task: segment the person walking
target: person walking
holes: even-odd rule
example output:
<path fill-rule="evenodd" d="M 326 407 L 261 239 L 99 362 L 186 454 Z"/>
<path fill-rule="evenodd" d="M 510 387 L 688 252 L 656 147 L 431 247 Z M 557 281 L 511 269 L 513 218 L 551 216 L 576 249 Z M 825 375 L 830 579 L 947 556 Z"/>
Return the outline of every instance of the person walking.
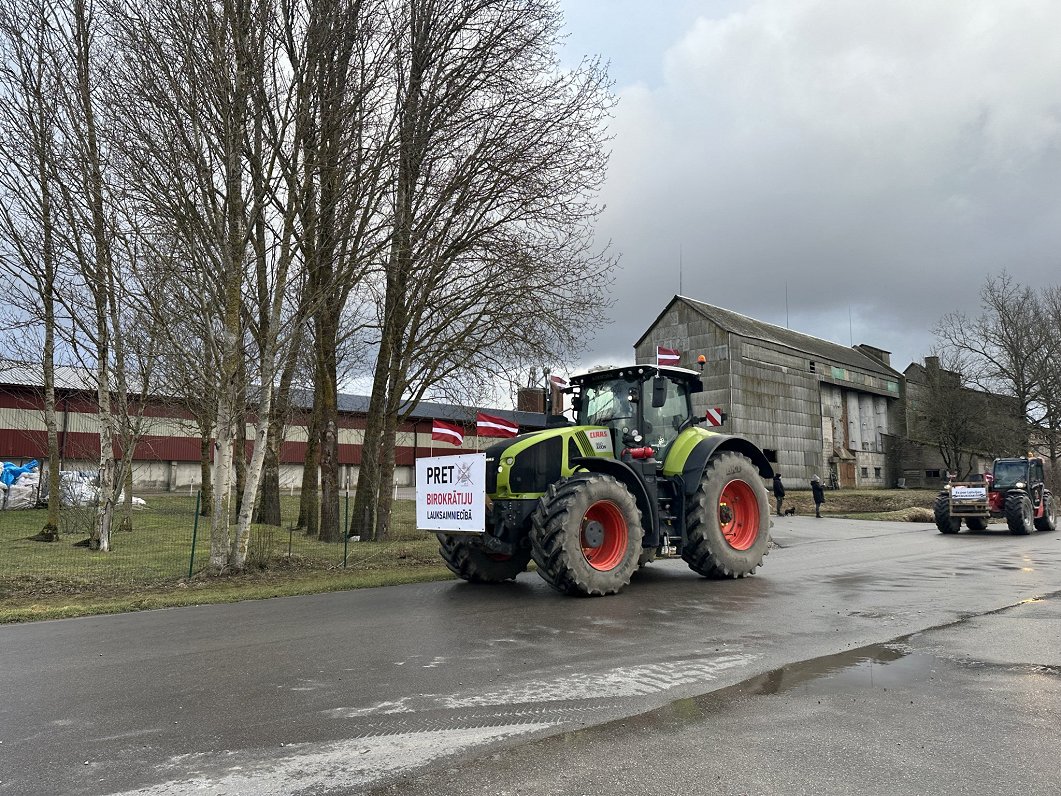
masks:
<path fill-rule="evenodd" d="M 776 510 L 778 516 L 782 516 L 782 506 L 785 495 L 785 489 L 780 474 L 775 474 L 773 478 L 773 491 L 776 501 Z"/>
<path fill-rule="evenodd" d="M 811 477 L 811 484 L 813 499 L 815 506 L 815 517 L 821 518 L 820 510 L 822 504 L 825 500 L 825 492 L 824 487 L 817 474 Z"/>

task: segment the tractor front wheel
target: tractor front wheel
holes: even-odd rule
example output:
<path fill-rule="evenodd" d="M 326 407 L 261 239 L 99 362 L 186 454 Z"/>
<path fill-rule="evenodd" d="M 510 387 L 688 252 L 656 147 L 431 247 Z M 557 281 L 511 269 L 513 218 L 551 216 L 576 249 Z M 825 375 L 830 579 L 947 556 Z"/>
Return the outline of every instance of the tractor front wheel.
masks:
<path fill-rule="evenodd" d="M 962 521 L 960 517 L 955 517 L 950 514 L 950 500 L 948 492 L 944 491 L 939 494 L 934 503 L 933 511 L 936 526 L 941 533 L 948 534 L 959 533 Z"/>
<path fill-rule="evenodd" d="M 1009 529 L 1013 534 L 1024 535 L 1031 533 L 1034 527 L 1034 513 L 1030 499 L 1026 494 L 1015 492 L 1007 495 L 1005 503 L 1005 514 Z"/>
<path fill-rule="evenodd" d="M 983 531 L 987 529 L 988 524 L 988 520 L 982 517 L 967 517 L 965 521 L 968 528 L 972 531 Z"/>
<path fill-rule="evenodd" d="M 439 551 L 448 568 L 460 578 L 473 583 L 498 583 L 516 578 L 516 576 L 527 569 L 530 558 L 530 550 L 521 550 L 511 555 L 492 553 L 479 546 L 475 538 L 441 534 L 437 534 L 440 545 Z"/>
<path fill-rule="evenodd" d="M 1056 530 L 1056 514 L 1052 499 L 1052 495 L 1045 495 L 1043 499 L 1045 503 L 1042 516 L 1034 520 L 1034 525 L 1037 530 L 1042 531 L 1052 531 Z"/>
<path fill-rule="evenodd" d="M 681 555 L 693 571 L 710 578 L 739 578 L 752 574 L 761 563 L 768 550 L 769 540 L 770 512 L 767 493 L 757 468 L 743 455 L 727 452 L 710 461 L 687 508 L 686 542 Z"/>
<path fill-rule="evenodd" d="M 532 516 L 532 554 L 539 574 L 550 586 L 563 593 L 586 596 L 599 596 L 616 593 L 625 587 L 638 567 L 642 549 L 641 515 L 631 492 L 615 477 L 598 473 L 578 472 L 548 489 Z"/>

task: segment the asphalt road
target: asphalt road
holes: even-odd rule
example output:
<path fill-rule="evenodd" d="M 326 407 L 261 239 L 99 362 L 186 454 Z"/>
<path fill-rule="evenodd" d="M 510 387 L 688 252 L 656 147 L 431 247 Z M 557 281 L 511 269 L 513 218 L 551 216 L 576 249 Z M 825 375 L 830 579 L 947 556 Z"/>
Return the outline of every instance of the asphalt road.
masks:
<path fill-rule="evenodd" d="M 552 593 L 533 573 L 498 588 L 453 582 L 0 627 L 0 796 L 11 794 L 587 794 L 1009 793 L 1058 794 L 1061 785 L 1061 533 L 1013 537 L 1003 531 L 943 537 L 928 526 L 778 517 L 774 549 L 756 576 L 732 583 L 700 580 L 679 561 L 654 562 L 620 596 L 577 600 Z"/>

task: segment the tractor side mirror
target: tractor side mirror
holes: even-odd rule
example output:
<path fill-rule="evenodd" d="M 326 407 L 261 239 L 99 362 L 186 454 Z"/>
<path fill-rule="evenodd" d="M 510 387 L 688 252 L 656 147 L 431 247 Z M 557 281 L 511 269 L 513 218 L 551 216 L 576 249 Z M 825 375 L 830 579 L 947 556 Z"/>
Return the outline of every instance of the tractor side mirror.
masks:
<path fill-rule="evenodd" d="M 582 407 L 582 399 L 581 395 L 572 395 L 571 400 L 571 405 L 573 409 L 576 413 L 580 411 Z"/>
<path fill-rule="evenodd" d="M 652 393 L 652 402 L 651 404 L 653 408 L 661 408 L 665 405 L 667 396 L 667 379 L 663 377 L 657 376 L 653 378 Z"/>

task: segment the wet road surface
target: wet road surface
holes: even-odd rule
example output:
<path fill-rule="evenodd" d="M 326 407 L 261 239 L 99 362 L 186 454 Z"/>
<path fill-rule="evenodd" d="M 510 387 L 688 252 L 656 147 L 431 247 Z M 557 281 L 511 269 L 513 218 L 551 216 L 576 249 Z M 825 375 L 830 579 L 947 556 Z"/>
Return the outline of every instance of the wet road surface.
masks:
<path fill-rule="evenodd" d="M 532 573 L 499 588 L 453 582 L 114 616 L 0 627 L 0 793 L 284 794 L 299 793 L 487 794 L 736 793 L 1060 793 L 1061 677 L 1061 533 L 1014 537 L 1002 531 L 944 537 L 928 526 L 793 517 L 776 520 L 776 548 L 755 577 L 729 583 L 700 580 L 679 561 L 655 562 L 620 596 L 586 600 L 557 596 Z"/>

